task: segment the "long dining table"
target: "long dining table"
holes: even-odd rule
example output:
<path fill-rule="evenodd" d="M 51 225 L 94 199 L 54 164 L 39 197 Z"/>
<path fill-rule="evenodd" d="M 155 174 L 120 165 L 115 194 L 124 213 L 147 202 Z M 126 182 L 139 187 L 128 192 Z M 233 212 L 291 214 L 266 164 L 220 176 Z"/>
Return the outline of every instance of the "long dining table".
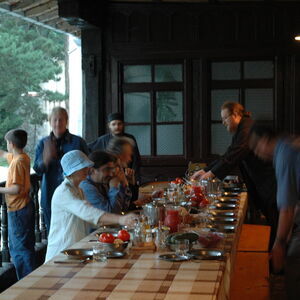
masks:
<path fill-rule="evenodd" d="M 41 266 L 26 277 L 16 283 L 0 295 L 0 299 L 40 300 L 84 299 L 82 300 L 95 299 L 99 300 L 106 299 L 166 299 L 177 300 L 192 299 L 203 300 L 230 299 L 230 283 L 234 268 L 236 253 L 242 225 L 246 214 L 247 206 L 247 193 L 241 193 L 239 207 L 237 211 L 237 222 L 235 232 L 226 234 L 222 248 L 226 253 L 225 260 L 194 260 L 182 262 L 172 262 L 159 259 L 160 252 L 148 253 L 131 252 L 128 248 L 128 253 L 123 258 L 115 259 L 109 259 L 105 262 L 98 262 L 90 261 L 86 263 L 76 262 L 57 263 L 68 259 L 64 254 L 60 254 Z M 91 240 L 95 239 L 95 231 L 69 248 L 91 248 Z"/>

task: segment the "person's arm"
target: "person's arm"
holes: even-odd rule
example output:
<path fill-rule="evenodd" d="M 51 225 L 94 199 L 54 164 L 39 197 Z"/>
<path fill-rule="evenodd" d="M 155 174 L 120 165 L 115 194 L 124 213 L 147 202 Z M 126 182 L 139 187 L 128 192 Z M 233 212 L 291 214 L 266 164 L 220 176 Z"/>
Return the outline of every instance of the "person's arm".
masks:
<path fill-rule="evenodd" d="M 59 205 L 63 206 L 64 209 L 75 215 L 85 221 L 91 223 L 95 225 L 118 224 L 123 225 L 127 225 L 129 226 L 133 224 L 136 218 L 135 214 L 129 214 L 124 216 L 115 214 L 107 213 L 90 205 L 81 199 L 77 198 L 70 192 L 64 195 L 60 199 Z"/>
<path fill-rule="evenodd" d="M 137 143 L 136 139 L 132 136 L 129 138 L 133 139 L 133 140 L 135 144 L 133 148 L 133 153 L 131 167 L 134 170 L 135 174 L 135 178 L 138 183 L 142 182 L 141 181 L 140 166 L 141 168 L 141 157 Z"/>
<path fill-rule="evenodd" d="M 0 150 L 0 157 L 6 159 L 7 159 L 8 154 L 9 153 L 3 150 Z"/>
<path fill-rule="evenodd" d="M 276 237 L 271 253 L 271 259 L 273 270 L 276 273 L 280 272 L 283 269 L 284 265 L 284 260 L 285 260 L 287 244 L 290 233 L 293 227 L 294 221 L 294 215 L 295 207 L 288 207 L 290 208 L 282 209 L 280 210 L 279 217 L 278 227 Z"/>
<path fill-rule="evenodd" d="M 102 210 L 106 212 L 112 212 L 112 203 L 102 194 L 100 192 L 98 188 L 92 184 L 86 181 L 84 181 L 80 183 L 80 187 L 82 190 L 84 194 L 86 200 L 94 207 L 98 209 Z"/>
<path fill-rule="evenodd" d="M 231 144 L 228 148 L 224 155 L 218 159 L 210 169 L 213 174 L 220 179 L 222 179 L 228 175 L 231 171 L 235 169 L 238 164 L 248 155 L 250 151 L 248 143 L 249 132 L 250 128 L 250 124 L 246 123 L 241 126 L 235 134 Z"/>
<path fill-rule="evenodd" d="M 49 138 L 44 139 L 40 140 L 36 148 L 35 155 L 35 159 L 33 167 L 37 174 L 42 175 L 42 173 L 48 172 L 47 171 L 48 167 L 52 160 L 57 158 L 57 154 L 54 142 Z"/>
<path fill-rule="evenodd" d="M 20 193 L 21 189 L 22 186 L 18 184 L 14 184 L 9 187 L 0 187 L 0 192 L 1 194 L 16 195 Z"/>
<path fill-rule="evenodd" d="M 131 227 L 134 226 L 135 223 L 137 218 L 137 215 L 130 213 L 126 215 L 120 215 L 108 213 L 105 213 L 100 217 L 98 225 L 99 224 L 107 225 L 112 224 L 118 224 L 127 226 Z"/>

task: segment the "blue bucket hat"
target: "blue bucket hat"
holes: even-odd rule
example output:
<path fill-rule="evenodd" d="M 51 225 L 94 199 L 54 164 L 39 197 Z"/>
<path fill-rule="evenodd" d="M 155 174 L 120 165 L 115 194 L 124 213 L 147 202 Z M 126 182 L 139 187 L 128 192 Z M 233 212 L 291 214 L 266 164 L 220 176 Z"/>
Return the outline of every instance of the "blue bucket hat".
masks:
<path fill-rule="evenodd" d="M 65 176 L 68 176 L 72 174 L 77 171 L 87 167 L 92 167 L 94 164 L 84 153 L 79 150 L 73 150 L 69 152 L 68 152 L 62 157 L 61 162 L 61 163 L 63 170 Z"/>

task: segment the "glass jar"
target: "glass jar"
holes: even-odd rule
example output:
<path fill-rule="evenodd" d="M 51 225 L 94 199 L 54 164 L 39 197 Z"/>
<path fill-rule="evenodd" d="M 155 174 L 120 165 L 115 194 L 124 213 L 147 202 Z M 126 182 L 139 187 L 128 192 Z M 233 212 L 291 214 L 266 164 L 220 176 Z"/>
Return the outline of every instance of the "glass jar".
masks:
<path fill-rule="evenodd" d="M 166 209 L 166 214 L 164 224 L 170 228 L 170 233 L 177 232 L 178 230 L 178 225 L 181 225 L 180 207 L 176 206 L 167 206 Z"/>

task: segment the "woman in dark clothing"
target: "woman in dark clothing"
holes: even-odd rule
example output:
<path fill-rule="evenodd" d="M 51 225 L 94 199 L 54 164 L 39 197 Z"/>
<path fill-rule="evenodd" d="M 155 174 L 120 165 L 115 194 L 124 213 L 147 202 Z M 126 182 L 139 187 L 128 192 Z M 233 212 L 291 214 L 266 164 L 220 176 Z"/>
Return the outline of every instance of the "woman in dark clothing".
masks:
<path fill-rule="evenodd" d="M 242 176 L 247 187 L 250 201 L 262 212 L 271 228 L 271 238 L 270 245 L 272 245 L 276 231 L 278 219 L 278 213 L 276 205 L 276 178 L 271 162 L 266 162 L 257 157 L 249 148 L 249 133 L 253 123 L 249 113 L 246 113 L 244 108 L 241 104 L 234 102 L 225 102 L 221 108 L 221 116 L 223 124 L 229 132 L 233 134 L 232 141 L 225 154 L 213 162 L 206 168 L 197 172 L 193 175 L 193 179 L 217 178 L 222 179 L 228 175 L 237 167 L 240 169 Z"/>
<path fill-rule="evenodd" d="M 42 138 L 39 142 L 36 148 L 35 159 L 33 168 L 38 175 L 42 176 L 41 197 L 41 206 L 43 211 L 44 220 L 48 234 L 50 229 L 51 209 L 51 200 L 55 189 L 64 181 L 64 176 L 60 161 L 64 154 L 72 150 L 79 150 L 88 155 L 88 148 L 86 142 L 80 137 L 72 134 L 67 130 L 68 118 L 68 113 L 63 107 L 54 107 L 49 117 L 49 120 L 52 131 L 49 136 Z"/>

